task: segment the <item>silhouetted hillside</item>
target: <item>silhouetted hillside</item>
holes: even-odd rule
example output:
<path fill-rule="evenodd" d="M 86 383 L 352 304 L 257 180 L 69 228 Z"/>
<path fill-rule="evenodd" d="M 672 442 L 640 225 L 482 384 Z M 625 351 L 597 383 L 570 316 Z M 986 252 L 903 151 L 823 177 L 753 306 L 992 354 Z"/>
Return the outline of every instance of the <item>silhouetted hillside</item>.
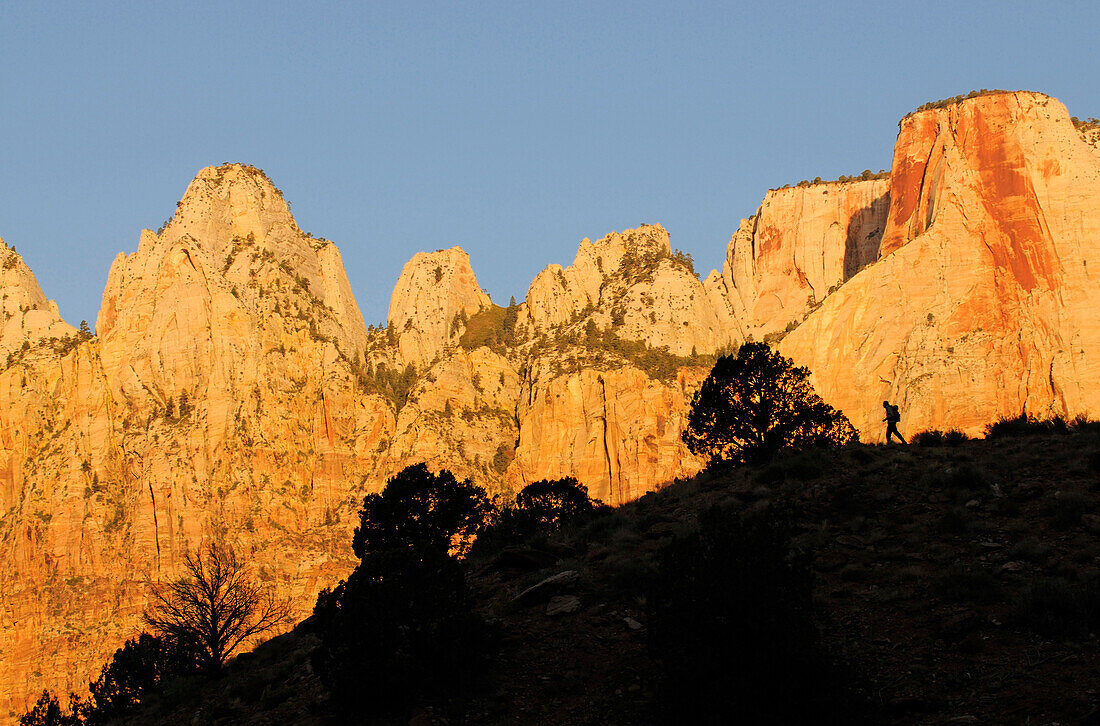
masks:
<path fill-rule="evenodd" d="M 524 544 L 477 555 L 464 562 L 479 611 L 499 634 L 499 648 L 481 687 L 462 702 L 420 704 L 402 723 L 551 724 L 657 724 L 671 647 L 696 648 L 675 658 L 694 658 L 717 674 L 766 662 L 771 656 L 759 636 L 740 652 L 729 630 L 753 631 L 754 596 L 793 614 L 769 616 L 772 627 L 787 622 L 800 634 L 779 649 L 811 672 L 827 672 L 840 697 L 823 706 L 894 724 L 1092 722 L 1100 711 L 1100 673 L 1094 668 L 1100 615 L 1100 429 L 1092 424 L 1061 432 L 1004 425 L 985 441 L 930 435 L 910 447 L 856 445 L 842 450 L 805 452 L 765 466 L 699 475 Z M 224 680 L 173 685 L 137 723 L 334 723 L 329 698 L 308 665 L 316 640 L 309 621 L 232 663 Z M 669 606 L 661 584 L 685 546 L 727 573 L 753 589 L 715 580 L 712 603 L 706 588 Z M 714 631 L 709 643 L 691 635 L 668 644 L 669 613 L 679 613 L 692 628 Z M 757 698 L 809 698 L 794 688 L 795 668 Z M 700 687 L 696 715 L 725 707 Z M 664 621 L 662 638 L 649 634 L 656 612 Z M 744 563 L 768 561 L 788 575 Z M 802 581 L 811 597 L 799 602 Z"/>

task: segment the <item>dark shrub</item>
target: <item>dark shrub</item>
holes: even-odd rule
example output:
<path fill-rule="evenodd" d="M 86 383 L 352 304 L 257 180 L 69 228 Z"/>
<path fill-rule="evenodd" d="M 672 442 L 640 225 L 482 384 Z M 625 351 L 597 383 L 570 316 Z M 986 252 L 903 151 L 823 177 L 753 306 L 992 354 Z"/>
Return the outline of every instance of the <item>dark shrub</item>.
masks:
<path fill-rule="evenodd" d="M 1048 501 L 1048 506 L 1052 519 L 1052 524 L 1056 527 L 1063 529 L 1070 529 L 1080 524 L 1083 515 L 1093 509 L 1092 500 L 1086 495 L 1078 492 L 1065 491 L 1055 493 Z"/>
<path fill-rule="evenodd" d="M 957 446 L 969 440 L 969 436 L 957 429 L 953 429 L 946 432 L 935 430 L 929 430 L 918 433 L 914 437 L 912 443 L 922 446 Z"/>
<path fill-rule="evenodd" d="M 701 515 L 699 531 L 671 542 L 662 552 L 647 602 L 650 652 L 659 666 L 658 714 L 670 723 L 727 724 L 858 723 L 861 715 L 860 703 L 840 670 L 823 651 L 813 617 L 811 573 L 805 560 L 790 556 L 788 525 L 769 510 L 744 517 L 729 509 L 714 508 Z"/>
<path fill-rule="evenodd" d="M 746 343 L 740 347 L 736 357 L 724 356 L 718 360 L 694 398 L 687 426 L 681 437 L 693 454 L 706 457 L 709 465 L 760 463 L 770 461 L 780 450 L 844 444 L 858 440 L 858 435 L 848 419 L 823 401 L 808 382 L 809 369 L 794 366 L 791 360 L 772 350 L 765 343 Z"/>
<path fill-rule="evenodd" d="M 1100 422 L 1091 420 L 1084 416 L 1078 416 L 1070 422 L 1060 415 L 1045 419 L 1038 419 L 1022 413 L 1014 418 L 1002 418 L 986 426 L 986 438 L 1014 437 L 1044 434 L 1067 434 L 1073 432 L 1083 432 L 1100 430 Z"/>
<path fill-rule="evenodd" d="M 925 483 L 931 487 L 940 488 L 956 491 L 979 491 L 988 489 L 992 481 L 989 473 L 980 467 L 970 462 L 964 462 L 954 466 L 950 466 L 940 469 L 932 469 L 925 473 L 924 478 Z"/>
<path fill-rule="evenodd" d="M 938 528 L 945 533 L 954 534 L 963 534 L 970 528 L 971 520 L 970 514 L 964 507 L 954 506 L 945 510 L 937 522 Z"/>
<path fill-rule="evenodd" d="M 1089 456 L 1086 467 L 1088 472 L 1095 475 L 1100 475 L 1100 450 L 1096 451 L 1093 451 Z"/>
<path fill-rule="evenodd" d="M 197 672 L 200 668 L 198 655 L 161 637 L 143 633 L 136 639 L 128 640 L 123 647 L 117 650 L 109 663 L 105 665 L 98 680 L 90 684 L 91 700 L 94 704 L 86 720 L 91 724 L 107 723 L 113 719 L 123 719 L 151 695 L 158 692 L 165 680 L 173 677 Z"/>
<path fill-rule="evenodd" d="M 55 696 L 48 691 L 44 690 L 32 708 L 20 717 L 20 726 L 80 726 L 84 723 L 79 714 L 79 702 L 74 702 L 71 698 L 69 710 L 63 709 Z"/>
<path fill-rule="evenodd" d="M 562 523 L 587 516 L 596 510 L 597 503 L 589 497 L 587 487 L 581 484 L 572 476 L 557 480 L 544 480 L 533 483 L 523 488 L 516 497 L 515 508 L 520 516 L 531 523 L 537 531 L 548 533 L 560 527 Z"/>
<path fill-rule="evenodd" d="M 996 600 L 1000 594 L 1000 587 L 994 575 L 984 569 L 974 568 L 956 564 L 952 566 L 936 580 L 935 587 L 937 594 L 946 601 L 953 602 L 970 602 L 987 603 Z"/>
<path fill-rule="evenodd" d="M 408 467 L 390 479 L 381 494 L 372 494 L 365 497 L 360 514 L 360 525 L 355 529 L 352 544 L 355 555 L 361 558 L 368 552 L 399 547 L 423 547 L 446 551 L 453 546 L 462 555 L 488 518 L 492 507 L 484 491 L 468 480 L 460 482 L 446 469 L 434 475 L 423 463 Z"/>
<path fill-rule="evenodd" d="M 478 535 L 473 551 L 480 554 L 498 551 L 506 546 L 523 544 L 534 539 L 544 539 L 567 523 L 583 523 L 604 506 L 589 497 L 587 488 L 571 476 L 557 480 L 542 480 L 524 487 L 517 495 L 514 505 L 502 507 Z"/>
<path fill-rule="evenodd" d="M 1011 559 L 1018 560 L 1024 560 L 1032 562 L 1040 562 L 1046 559 L 1049 555 L 1051 550 L 1049 546 L 1042 543 L 1035 537 L 1026 537 L 1013 545 L 1008 551 L 1008 555 Z"/>
<path fill-rule="evenodd" d="M 937 446 L 943 444 L 944 436 L 944 432 L 937 430 L 927 430 L 916 433 L 911 442 L 912 443 L 921 446 Z"/>

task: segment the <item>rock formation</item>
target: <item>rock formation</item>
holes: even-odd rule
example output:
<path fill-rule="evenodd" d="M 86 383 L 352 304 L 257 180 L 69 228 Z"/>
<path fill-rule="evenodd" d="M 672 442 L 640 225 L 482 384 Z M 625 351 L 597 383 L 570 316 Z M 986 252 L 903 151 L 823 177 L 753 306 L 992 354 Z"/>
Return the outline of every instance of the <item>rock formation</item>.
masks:
<path fill-rule="evenodd" d="M 62 693 L 81 689 L 115 648 L 137 630 L 150 583 L 176 574 L 183 552 L 208 537 L 221 537 L 249 555 L 261 577 L 274 582 L 302 614 L 321 589 L 347 570 L 350 560 L 345 546 L 378 440 L 391 435 L 395 418 L 382 397 L 361 392 L 350 355 L 361 350 L 367 335 L 334 246 L 300 232 L 280 195 L 258 169 L 231 165 L 203 170 L 190 185 L 173 219 L 159 235 L 145 231 L 135 254 L 119 256 L 110 272 L 95 337 L 59 350 L 41 338 L 0 373 L 0 493 L 6 510 L 0 531 L 5 566 L 0 576 L 3 604 L 0 614 L 0 678 L 9 708 L 20 711 L 43 686 Z"/>
<path fill-rule="evenodd" d="M 0 357 L 4 358 L 43 339 L 73 337 L 78 331 L 62 320 L 55 302 L 46 298 L 33 274 L 16 251 L 0 240 L 0 306 L 3 318 L 0 324 Z"/>
<path fill-rule="evenodd" d="M 729 316 L 740 323 L 742 334 L 760 340 L 799 322 L 824 299 L 859 270 L 877 259 L 889 207 L 889 182 L 880 180 L 822 183 L 769 191 L 755 216 L 744 220 L 730 241 L 722 273 L 712 272 L 704 283 L 717 306 L 726 306 Z"/>
<path fill-rule="evenodd" d="M 1100 254 L 1100 154 L 1075 131 L 1064 105 L 1046 95 L 1020 92 L 981 96 L 909 116 L 901 122 L 890 179 L 890 215 L 881 241 L 880 260 L 845 284 L 780 344 L 780 350 L 811 369 L 816 388 L 826 399 L 846 412 L 867 439 L 882 439 L 881 400 L 888 399 L 901 404 L 903 434 L 927 428 L 959 428 L 974 434 L 998 416 L 1095 415 L 1100 411 L 1100 331 L 1095 312 L 1100 306 L 1100 287 L 1087 264 Z"/>
<path fill-rule="evenodd" d="M 388 326 L 396 332 L 401 362 L 421 368 L 441 353 L 446 346 L 455 344 L 464 330 L 464 326 L 455 324 L 456 317 L 465 319 L 490 306 L 491 302 L 487 294 L 478 285 L 467 254 L 458 246 L 430 253 L 419 252 L 406 264 L 394 289 L 388 315 Z"/>
<path fill-rule="evenodd" d="M 573 265 L 563 269 L 558 265 L 551 265 L 537 275 L 529 288 L 525 306 L 529 335 L 542 334 L 570 323 L 593 321 L 602 331 L 614 326 L 619 337 L 644 342 L 652 348 L 665 348 L 674 355 L 708 354 L 741 341 L 741 336 L 735 333 L 736 325 L 724 307 L 715 308 L 695 273 L 690 258 L 673 252 L 667 231 L 659 225 L 645 225 L 637 229 L 611 233 L 593 244 L 587 238 L 581 242 Z"/>

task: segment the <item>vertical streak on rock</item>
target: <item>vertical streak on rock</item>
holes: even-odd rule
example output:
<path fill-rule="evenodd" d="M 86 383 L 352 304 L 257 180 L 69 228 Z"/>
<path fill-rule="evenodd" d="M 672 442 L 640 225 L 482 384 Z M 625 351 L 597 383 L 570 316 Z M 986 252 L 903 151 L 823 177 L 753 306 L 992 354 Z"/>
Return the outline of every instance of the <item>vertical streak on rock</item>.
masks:
<path fill-rule="evenodd" d="M 154 527 L 154 538 L 156 546 L 157 556 L 157 560 L 156 564 L 158 573 L 160 572 L 161 566 L 161 551 L 159 543 L 159 528 L 156 510 L 156 501 L 151 481 L 148 486 L 152 507 L 152 512 Z"/>
<path fill-rule="evenodd" d="M 608 474 L 609 490 L 615 502 L 621 501 L 622 494 L 621 487 L 621 481 L 617 481 L 617 467 L 614 468 L 610 452 L 608 412 L 606 388 L 606 383 L 602 375 L 598 377 L 601 388 L 601 396 L 603 431 L 603 446 Z"/>

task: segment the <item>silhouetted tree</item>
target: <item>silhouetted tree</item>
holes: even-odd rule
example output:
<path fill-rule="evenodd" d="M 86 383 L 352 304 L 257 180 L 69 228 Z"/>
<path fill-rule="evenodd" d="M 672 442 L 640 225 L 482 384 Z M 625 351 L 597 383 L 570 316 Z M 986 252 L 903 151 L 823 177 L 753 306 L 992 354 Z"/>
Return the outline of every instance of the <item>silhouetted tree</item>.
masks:
<path fill-rule="evenodd" d="M 581 519 L 595 512 L 604 505 L 589 497 L 587 488 L 571 476 L 557 480 L 543 480 L 527 485 L 517 495 L 513 505 L 503 507 L 493 516 L 490 524 L 480 532 L 473 551 L 483 554 L 490 554 L 510 545 L 521 544 L 535 535 L 548 535 L 559 529 L 564 523 Z"/>
<path fill-rule="evenodd" d="M 390 479 L 381 494 L 372 494 L 365 497 L 360 514 L 360 525 L 355 530 L 352 543 L 355 554 L 362 559 L 367 552 L 405 547 L 428 548 L 446 553 L 452 549 L 459 555 L 464 554 L 486 520 L 492 506 L 484 491 L 468 480 L 460 482 L 448 471 L 443 470 L 433 475 L 422 462 L 406 468 Z"/>
<path fill-rule="evenodd" d="M 340 710 L 358 717 L 401 710 L 419 697 L 441 702 L 469 687 L 486 648 L 485 624 L 475 612 L 460 563 L 445 553 L 431 547 L 389 549 L 368 553 L 350 577 L 331 592 L 320 593 L 314 612 L 322 645 L 312 655 L 313 668 L 332 694 Z"/>
<path fill-rule="evenodd" d="M 538 530 L 546 531 L 556 529 L 563 522 L 590 514 L 595 510 L 598 503 L 589 497 L 587 487 L 571 476 L 556 480 L 543 480 L 527 485 L 516 496 L 515 508 L 523 516 L 531 521 Z"/>
<path fill-rule="evenodd" d="M 225 662 L 241 644 L 250 638 L 277 629 L 289 616 L 289 603 L 275 597 L 271 589 L 256 585 L 250 580 L 247 566 L 238 560 L 232 549 L 215 543 L 211 543 L 195 553 L 186 553 L 184 560 L 185 575 L 154 590 L 151 608 L 144 615 L 145 622 L 156 631 L 196 653 L 200 667 L 208 673 L 219 673 Z"/>
<path fill-rule="evenodd" d="M 70 699 L 70 709 L 66 710 L 61 707 L 56 697 L 48 691 L 44 690 L 32 708 L 18 719 L 21 726 L 81 726 L 83 721 L 79 714 L 80 706 L 79 699 Z"/>
<path fill-rule="evenodd" d="M 858 439 L 855 429 L 844 415 L 825 403 L 813 390 L 808 381 L 809 371 L 803 367 L 795 367 L 791 361 L 762 343 L 747 343 L 741 346 L 736 356 L 724 356 L 719 359 L 693 400 L 688 425 L 681 437 L 692 452 L 707 458 L 710 465 L 721 463 L 757 463 L 769 460 L 782 449 L 826 445 L 841 445 Z"/>
<path fill-rule="evenodd" d="M 89 685 L 90 692 L 89 707 L 85 712 L 86 723 L 95 726 L 123 718 L 143 702 L 150 694 L 155 693 L 166 679 L 198 671 L 197 654 L 166 638 L 143 633 L 136 639 L 131 639 L 115 652 L 111 661 L 104 666 L 98 679 Z"/>
<path fill-rule="evenodd" d="M 390 479 L 382 492 L 365 497 L 352 547 L 361 561 L 353 573 L 333 590 L 320 593 L 314 612 L 321 643 L 312 656 L 313 667 L 330 691 L 340 711 L 357 718 L 399 711 L 420 696 L 433 700 L 445 700 L 470 685 L 486 645 L 484 621 L 474 612 L 459 557 L 484 524 L 492 508 L 483 490 L 468 481 L 458 482 L 448 470 L 433 475 L 423 463 L 407 468 Z"/>

